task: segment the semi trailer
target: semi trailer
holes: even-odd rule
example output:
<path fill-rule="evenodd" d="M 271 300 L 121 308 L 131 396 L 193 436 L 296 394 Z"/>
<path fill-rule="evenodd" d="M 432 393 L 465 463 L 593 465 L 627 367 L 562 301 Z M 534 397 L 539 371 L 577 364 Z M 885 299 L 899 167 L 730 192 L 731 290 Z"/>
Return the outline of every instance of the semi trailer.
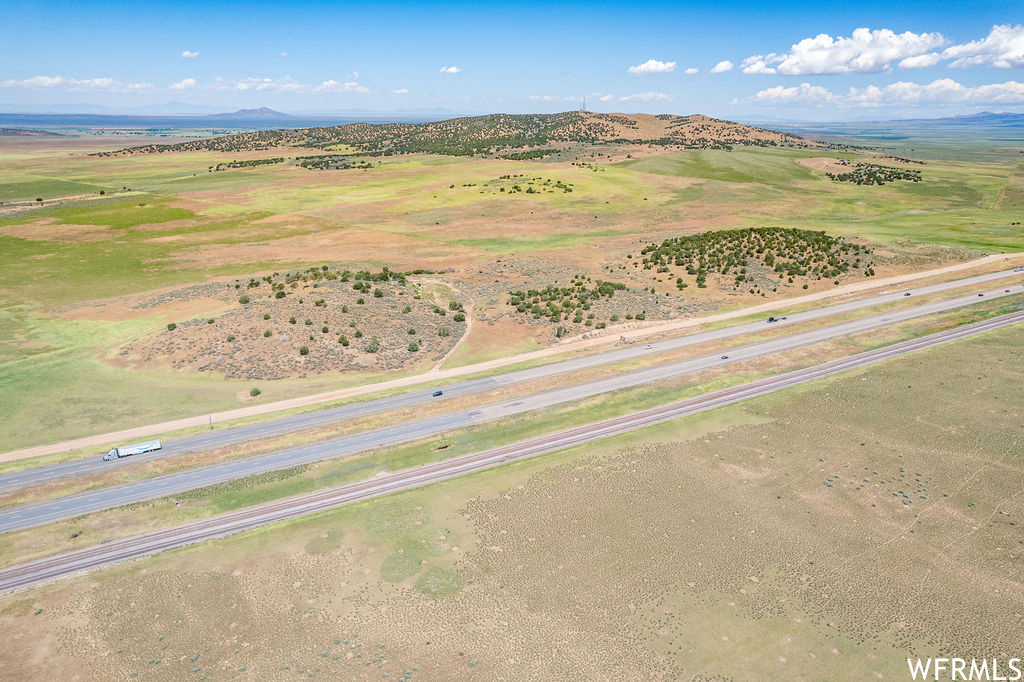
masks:
<path fill-rule="evenodd" d="M 105 461 L 115 460 L 121 458 L 150 452 L 159 450 L 163 447 L 158 439 L 146 442 L 112 448 L 101 458 Z"/>

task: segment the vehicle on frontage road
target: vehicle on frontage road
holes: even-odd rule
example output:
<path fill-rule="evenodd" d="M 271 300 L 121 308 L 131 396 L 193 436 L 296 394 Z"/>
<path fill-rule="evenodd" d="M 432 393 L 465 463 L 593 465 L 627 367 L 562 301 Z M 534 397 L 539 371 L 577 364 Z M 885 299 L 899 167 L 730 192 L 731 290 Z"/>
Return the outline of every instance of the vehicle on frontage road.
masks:
<path fill-rule="evenodd" d="M 163 444 L 158 440 L 145 441 L 146 442 L 112 448 L 101 458 L 105 461 L 110 461 L 129 456 L 147 453 L 161 449 Z"/>

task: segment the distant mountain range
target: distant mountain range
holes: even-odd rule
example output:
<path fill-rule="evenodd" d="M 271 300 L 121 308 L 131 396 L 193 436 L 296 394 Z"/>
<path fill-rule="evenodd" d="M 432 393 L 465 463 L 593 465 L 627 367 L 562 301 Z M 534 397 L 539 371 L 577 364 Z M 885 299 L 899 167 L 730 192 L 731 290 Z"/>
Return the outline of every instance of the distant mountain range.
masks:
<path fill-rule="evenodd" d="M 308 113 L 290 115 L 265 107 L 227 112 L 205 112 L 170 114 L 148 113 L 149 107 L 130 113 L 115 113 L 115 109 L 107 113 L 85 112 L 52 112 L 44 113 L 18 112 L 0 113 L 0 125 L 27 126 L 50 128 L 85 127 L 89 128 L 194 129 L 215 128 L 262 130 L 274 128 L 297 128 L 330 126 L 356 122 L 417 123 L 451 118 L 453 113 L 436 110 L 420 111 L 413 110 L 394 112 Z M 161 110 L 173 105 L 161 105 Z"/>
<path fill-rule="evenodd" d="M 1024 113 L 1016 113 L 1004 112 L 1000 113 L 986 112 L 981 113 L 935 118 L 872 119 L 861 119 L 841 121 L 806 121 L 766 117 L 750 118 L 741 120 L 748 122 L 781 126 L 790 126 L 801 127 L 827 125 L 883 125 L 925 123 L 935 123 L 949 125 L 979 125 L 1016 127 L 1024 125 Z"/>
<path fill-rule="evenodd" d="M 234 112 L 213 114 L 210 118 L 224 118 L 248 120 L 251 119 L 272 119 L 277 120 L 294 118 L 290 115 L 279 112 L 266 107 L 251 109 L 242 109 Z"/>
<path fill-rule="evenodd" d="M 953 124 L 980 124 L 1002 126 L 1019 126 L 1024 125 L 1024 114 L 1020 113 L 1002 113 L 982 112 L 977 114 L 957 116 L 935 119 L 917 119 L 923 122 L 943 122 Z"/>
<path fill-rule="evenodd" d="M 57 133 L 47 131 L 19 128 L 6 128 L 0 127 L 0 136 L 7 137 L 64 137 Z"/>

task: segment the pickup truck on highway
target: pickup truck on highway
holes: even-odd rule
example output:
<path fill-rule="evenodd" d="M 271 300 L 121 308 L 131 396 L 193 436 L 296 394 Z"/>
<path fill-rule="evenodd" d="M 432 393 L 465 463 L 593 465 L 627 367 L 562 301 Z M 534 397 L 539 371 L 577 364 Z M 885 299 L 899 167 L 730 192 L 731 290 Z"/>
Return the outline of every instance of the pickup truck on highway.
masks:
<path fill-rule="evenodd" d="M 146 453 L 162 449 L 162 443 L 158 440 L 144 442 L 131 445 L 112 448 L 101 458 L 105 461 L 110 461 L 129 456 Z"/>

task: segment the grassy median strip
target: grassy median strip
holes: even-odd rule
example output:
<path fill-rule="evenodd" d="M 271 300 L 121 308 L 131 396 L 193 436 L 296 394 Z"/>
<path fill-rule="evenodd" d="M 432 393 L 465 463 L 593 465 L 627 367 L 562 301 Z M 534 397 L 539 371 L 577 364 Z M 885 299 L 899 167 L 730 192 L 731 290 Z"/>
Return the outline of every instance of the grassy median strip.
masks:
<path fill-rule="evenodd" d="M 519 397 L 563 386 L 566 378 L 556 376 L 419 406 L 397 409 L 247 442 L 204 451 L 142 461 L 92 474 L 55 481 L 0 495 L 0 508 L 40 501 L 57 497 L 188 470 L 224 461 L 243 458 L 299 445 L 323 441 L 428 416 L 438 415 L 483 404 Z M 659 353 L 642 354 L 632 359 L 572 373 L 572 382 L 578 384 L 749 344 L 865 317 L 890 310 L 892 306 L 913 307 L 901 301 L 895 304 L 855 311 L 836 316 L 779 327 L 766 326 L 756 333 Z M 1002 305 L 1000 300 L 989 300 L 970 306 L 977 310 L 986 310 Z M 918 302 L 942 299 L 938 293 Z M 957 310 L 947 314 L 957 315 Z"/>
<path fill-rule="evenodd" d="M 761 358 L 651 385 L 621 390 L 538 412 L 529 413 L 392 448 L 375 450 L 338 460 L 331 460 L 248 477 L 152 501 L 138 503 L 0 536 L 0 563 L 8 565 L 110 539 L 134 534 L 317 489 L 365 479 L 381 471 L 392 471 L 440 460 L 643 409 L 863 351 L 1016 310 L 1019 306 L 1004 301 L 1002 305 L 965 309 L 799 349 L 768 358 Z"/>

